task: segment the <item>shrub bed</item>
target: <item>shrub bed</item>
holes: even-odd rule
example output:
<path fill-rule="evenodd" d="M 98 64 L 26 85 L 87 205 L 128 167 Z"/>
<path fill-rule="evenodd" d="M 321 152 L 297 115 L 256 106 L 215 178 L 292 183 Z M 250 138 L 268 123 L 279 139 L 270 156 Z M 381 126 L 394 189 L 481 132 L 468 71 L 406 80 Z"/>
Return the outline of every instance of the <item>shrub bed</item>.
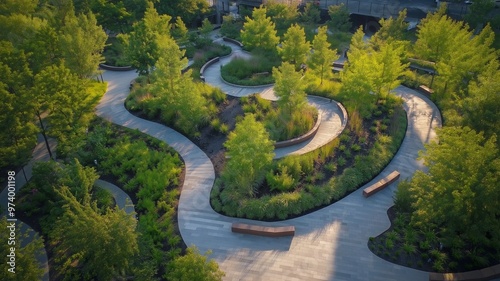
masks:
<path fill-rule="evenodd" d="M 274 83 L 274 80 L 272 76 L 272 68 L 280 65 L 282 60 L 275 54 L 268 54 L 258 50 L 252 51 L 252 57 L 248 59 L 240 58 L 236 58 L 221 68 L 221 75 L 224 80 L 233 84 L 245 86 L 252 86 L 265 85 Z"/>
<path fill-rule="evenodd" d="M 146 273 L 151 278 L 162 275 L 170 262 L 180 254 L 185 247 L 180 236 L 176 223 L 177 218 L 176 214 L 182 178 L 183 164 L 177 153 L 163 142 L 137 131 L 114 125 L 97 117 L 91 124 L 83 146 L 73 152 L 68 158 L 77 159 L 87 171 L 96 169 L 102 178 L 124 188 L 132 199 L 137 213 L 138 225 L 139 255 L 130 258 L 131 269 L 136 277 Z M 46 165 L 42 179 L 35 179 L 23 188 L 20 194 L 20 209 L 35 220 L 41 222 L 42 232 L 45 237 L 49 234 L 53 227 L 53 223 L 63 211 L 53 190 L 60 178 L 65 178 L 67 172 L 56 167 L 56 162 L 40 163 Z M 115 205 L 114 200 L 109 192 L 94 186 L 91 192 L 92 198 L 100 209 L 104 210 Z M 58 267 L 50 265 L 51 271 Z M 59 262 L 54 259 L 49 257 L 51 262 Z M 36 189 L 37 193 L 31 192 Z"/>
<path fill-rule="evenodd" d="M 245 113 L 254 113 L 258 121 L 263 122 L 266 129 L 269 132 L 271 140 L 278 142 L 298 137 L 305 134 L 314 127 L 318 116 L 317 108 L 306 104 L 300 111 L 293 112 L 291 116 L 285 116 L 280 110 L 275 103 L 264 99 L 257 95 L 252 95 L 250 96 L 241 98 L 241 102 Z"/>
<path fill-rule="evenodd" d="M 375 112 L 371 118 L 363 120 L 357 112 L 351 112 L 348 126 L 341 136 L 322 148 L 301 156 L 290 156 L 274 162 L 272 167 L 261 184 L 256 184 L 256 190 L 252 197 L 243 196 L 236 188 L 227 188 L 221 178 L 217 180 L 211 194 L 211 204 L 215 210 L 229 216 L 272 221 L 287 219 L 305 214 L 337 201 L 357 189 L 380 173 L 395 155 L 405 135 L 407 122 L 401 99 L 391 96 L 387 100 L 381 101 L 374 107 Z"/>
<path fill-rule="evenodd" d="M 103 53 L 106 65 L 115 66 L 126 66 L 131 65 L 126 61 L 125 57 L 124 52 L 124 47 L 121 40 L 119 38 L 113 37 L 108 37 Z"/>

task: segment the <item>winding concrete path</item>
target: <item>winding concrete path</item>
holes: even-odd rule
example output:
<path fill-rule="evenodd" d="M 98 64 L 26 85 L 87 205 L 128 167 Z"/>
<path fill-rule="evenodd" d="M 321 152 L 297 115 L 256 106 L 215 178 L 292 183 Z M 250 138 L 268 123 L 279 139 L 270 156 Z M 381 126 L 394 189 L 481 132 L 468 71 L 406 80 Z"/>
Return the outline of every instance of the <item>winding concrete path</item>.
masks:
<path fill-rule="evenodd" d="M 308 103 L 317 108 L 321 121 L 320 125 L 317 132 L 313 138 L 308 141 L 291 146 L 275 149 L 275 158 L 281 158 L 290 155 L 301 155 L 319 148 L 327 144 L 337 137 L 343 130 L 347 123 L 347 113 L 341 104 L 322 97 L 312 96 L 307 96 Z M 251 55 L 239 46 L 230 42 L 226 42 L 221 39 L 216 39 L 214 42 L 228 46 L 232 49 L 231 55 L 222 58 L 216 63 L 207 67 L 203 74 L 206 83 L 219 88 L 228 95 L 238 97 L 247 96 L 251 94 L 258 93 L 264 99 L 275 101 L 278 99 L 275 95 L 272 86 L 241 87 L 236 85 L 229 84 L 223 81 L 220 74 L 220 70 L 221 66 L 227 64 L 233 59 L 238 57 L 248 59 Z"/>
<path fill-rule="evenodd" d="M 30 179 L 32 175 L 32 169 L 35 163 L 41 161 L 48 161 L 49 157 L 45 142 L 39 134 L 37 144 L 33 151 L 31 160 L 24 167 L 25 177 L 22 170 L 15 174 L 16 184 L 15 183 L 16 190 L 16 194 L 19 194 L 19 190 L 26 184 L 26 177 Z M 43 271 L 42 281 L 49 281 L 49 273 L 48 256 L 44 247 L 37 258 Z M 16 227 L 20 227 L 21 232 L 29 234 L 23 241 L 23 246 L 31 241 L 40 235 L 28 225 L 19 220 L 16 223 Z M 0 193 L 0 202 L 1 207 L 0 214 L 0 219 L 7 219 L 7 214 L 6 210 L 8 195 L 8 190 L 7 187 Z M 56 150 L 56 143 L 54 139 L 49 139 L 49 146 L 54 154 Z"/>
<path fill-rule="evenodd" d="M 16 174 L 16 194 L 27 183 L 26 178 L 29 180 L 32 176 L 32 170 L 35 163 L 40 162 L 49 161 L 49 155 L 44 140 L 39 136 L 37 144 L 33 150 L 32 157 L 26 166 L 24 166 L 25 177 L 22 170 Z M 95 184 L 100 187 L 110 192 L 114 198 L 116 203 L 119 208 L 124 209 L 127 214 L 135 213 L 135 209 L 130 197 L 121 189 L 115 185 L 102 180 L 97 180 Z M 46 281 L 50 280 L 49 273 L 48 255 L 44 247 L 37 258 L 43 271 L 43 276 L 41 280 Z M 18 219 L 15 226 L 20 227 L 21 233 L 28 233 L 28 235 L 23 241 L 23 246 L 30 242 L 34 238 L 40 235 L 28 225 Z M 0 219 L 6 219 L 7 214 L 6 210 L 8 194 L 7 187 L 0 194 L 1 209 L 0 210 Z M 49 139 L 49 145 L 53 153 L 55 153 L 57 144 L 54 139 Z"/>
<path fill-rule="evenodd" d="M 251 221 L 251 223 L 262 225 L 295 225 L 296 235 L 292 238 L 270 238 L 231 233 L 230 227 L 233 222 L 250 222 L 249 220 L 225 217 L 213 211 L 209 203 L 209 196 L 215 177 L 212 164 L 206 155 L 188 139 L 175 131 L 162 125 L 135 117 L 125 109 L 123 103 L 129 91 L 128 84 L 137 75 L 133 72 L 107 72 L 103 76 L 108 83 L 108 91 L 97 108 L 97 114 L 117 124 L 141 131 L 166 142 L 179 152 L 185 163 L 186 169 L 185 183 L 180 197 L 178 217 L 180 232 L 187 245 L 195 244 L 201 251 L 212 250 L 213 256 L 226 273 L 225 280 L 405 280 L 424 280 L 428 277 L 427 273 L 394 264 L 381 259 L 370 252 L 367 246 L 368 238 L 379 234 L 388 228 L 390 224 L 386 214 L 387 209 L 393 204 L 393 193 L 396 185 L 390 186 L 376 195 L 367 199 L 361 195 L 363 187 L 336 203 L 308 215 L 285 221 L 273 223 Z M 402 178 L 409 178 L 416 170 L 424 168 L 421 162 L 417 160 L 419 150 L 424 149 L 423 144 L 435 138 L 435 129 L 442 124 L 439 112 L 435 105 L 422 95 L 405 87 L 399 87 L 394 91 L 404 99 L 404 104 L 408 117 L 408 128 L 402 146 L 387 168 L 368 185 L 372 184 L 396 169 L 401 173 Z M 243 95 L 247 88 L 237 93 Z"/>

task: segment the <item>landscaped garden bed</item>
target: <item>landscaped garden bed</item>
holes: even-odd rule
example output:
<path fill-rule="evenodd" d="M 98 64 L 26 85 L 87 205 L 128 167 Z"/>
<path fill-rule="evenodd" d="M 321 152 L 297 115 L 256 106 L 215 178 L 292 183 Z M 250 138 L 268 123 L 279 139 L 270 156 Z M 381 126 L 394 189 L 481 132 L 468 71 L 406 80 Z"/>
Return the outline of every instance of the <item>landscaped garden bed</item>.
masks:
<path fill-rule="evenodd" d="M 162 268 L 166 259 L 170 260 L 179 254 L 185 247 L 180 236 L 177 224 L 177 204 L 183 179 L 183 164 L 178 154 L 163 142 L 139 132 L 108 123 L 97 117 L 91 124 L 84 146 L 72 154 L 83 166 L 87 176 L 99 174 L 101 178 L 122 187 L 132 199 L 137 213 L 139 237 L 139 258 L 132 258 L 131 262 L 139 268 L 145 264 L 156 264 L 156 268 Z M 19 214 L 48 240 L 49 265 L 51 272 L 50 276 L 55 280 L 63 280 L 62 271 L 67 276 L 79 276 L 74 268 L 61 265 L 57 255 L 57 241 L 51 241 L 51 233 L 56 220 L 62 211 L 59 198 L 52 189 L 52 185 L 47 183 L 47 176 L 52 183 L 68 184 L 70 188 L 75 189 L 80 185 L 73 186 L 66 176 L 67 172 L 61 173 L 58 162 L 38 163 L 35 169 L 33 179 L 21 190 L 19 198 Z M 97 202 L 97 208 L 103 212 L 115 206 L 110 193 L 94 186 L 92 192 L 92 200 Z M 72 171 L 72 166 L 62 166 L 64 170 Z M 80 172 L 75 180 L 85 175 Z"/>
<path fill-rule="evenodd" d="M 262 98 L 258 95 L 252 95 L 250 96 L 241 98 L 242 107 L 244 112 L 255 114 L 257 120 L 263 123 L 270 135 L 270 139 L 277 142 L 289 140 L 301 136 L 305 134 L 313 128 L 318 118 L 318 112 L 316 108 L 306 104 L 300 111 L 294 112 L 290 115 L 281 112 L 276 103 Z"/>
<path fill-rule="evenodd" d="M 271 52 L 267 53 L 263 51 L 256 50 L 250 53 L 251 57 L 249 58 L 235 58 L 231 60 L 231 62 L 221 67 L 221 76 L 226 81 L 233 84 L 245 86 L 251 86 L 266 85 L 274 83 L 274 79 L 272 76 L 273 67 L 279 66 L 282 60 L 275 54 Z"/>
<path fill-rule="evenodd" d="M 268 172 L 258 179 L 254 186 L 254 192 L 250 195 L 244 195 L 236 189 L 226 186 L 224 178 L 217 180 L 211 194 L 211 204 L 215 210 L 229 216 L 233 216 L 270 221 L 281 220 L 302 215 L 328 205 L 342 198 L 363 185 L 381 172 L 384 167 L 388 164 L 397 151 L 404 137 L 406 130 L 406 114 L 402 107 L 401 99 L 390 95 L 386 100 L 380 100 L 376 106 L 372 117 L 363 121 L 357 112 L 351 111 L 350 118 L 346 129 L 339 138 L 319 149 L 301 156 L 291 156 L 273 162 Z"/>

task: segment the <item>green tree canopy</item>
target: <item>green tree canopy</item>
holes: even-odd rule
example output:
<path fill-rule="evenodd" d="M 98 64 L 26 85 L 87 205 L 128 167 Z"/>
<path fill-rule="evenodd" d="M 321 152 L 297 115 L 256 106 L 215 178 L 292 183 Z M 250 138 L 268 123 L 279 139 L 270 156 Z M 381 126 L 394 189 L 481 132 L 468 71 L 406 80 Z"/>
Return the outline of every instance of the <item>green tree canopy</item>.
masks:
<path fill-rule="evenodd" d="M 320 77 L 320 84 L 322 84 L 324 79 L 328 79 L 333 76 L 332 67 L 333 62 L 339 58 L 335 51 L 330 49 L 330 44 L 327 38 L 327 30 L 326 25 L 322 27 L 318 28 L 318 34 L 314 38 L 312 44 L 312 53 L 309 55 L 307 64 L 312 72 L 316 75 Z"/>
<path fill-rule="evenodd" d="M 16 224 L 15 228 L 16 236 L 16 245 L 9 245 L 8 243 L 10 235 L 9 229 L 7 228 L 8 224 L 6 219 L 2 218 L 0 221 L 0 226 L 2 230 L 0 233 L 0 239 L 5 242 L 0 245 L 0 254 L 4 257 L 5 261 L 0 264 L 0 269 L 2 272 L 2 280 L 9 281 L 41 280 L 45 271 L 40 267 L 40 263 L 37 257 L 42 254 L 44 248 L 43 239 L 37 235 L 23 230 L 20 224 Z M 10 247 L 15 247 L 15 272 L 13 273 L 7 271 L 10 267 L 8 263 L 9 258 L 7 257 L 10 253 Z"/>
<path fill-rule="evenodd" d="M 266 50 L 274 50 L 279 41 L 279 37 L 276 34 L 275 24 L 271 21 L 270 17 L 266 17 L 267 8 L 261 6 L 261 7 L 253 10 L 252 14 L 252 18 L 248 17 L 247 16 L 241 34 L 242 43 L 249 49 L 260 48 Z"/>
<path fill-rule="evenodd" d="M 229 185 L 238 190 L 240 194 L 254 196 L 254 187 L 258 185 L 263 179 L 266 172 L 265 168 L 270 164 L 274 156 L 274 149 L 273 142 L 269 139 L 269 135 L 262 123 L 257 122 L 253 114 L 247 114 L 242 121 L 238 122 L 235 129 L 229 134 L 228 139 L 224 145 L 227 150 L 226 154 L 229 158 L 225 169 L 223 175 Z"/>
<path fill-rule="evenodd" d="M 44 111 L 48 112 L 49 122 L 48 133 L 58 139 L 58 149 L 62 157 L 73 148 L 78 146 L 88 127 L 90 121 L 93 116 L 95 107 L 104 93 L 103 88 L 104 84 L 97 84 L 101 86 L 95 87 L 96 83 L 92 83 L 86 80 L 79 79 L 75 74 L 71 73 L 69 69 L 62 65 L 55 65 L 46 68 L 34 77 L 35 82 L 34 91 L 37 95 L 37 98 L 40 102 L 37 109 L 37 114 Z"/>
<path fill-rule="evenodd" d="M 427 174 L 418 170 L 407 184 L 403 184 L 401 188 L 408 189 L 411 195 L 413 212 L 411 216 L 411 224 L 420 229 L 430 229 L 438 233 L 444 245 L 456 250 L 465 256 L 473 257 L 478 256 L 498 258 L 498 252 L 492 252 L 491 249 L 497 249 L 500 244 L 500 223 L 498 219 L 500 212 L 498 205 L 500 201 L 500 192 L 498 182 L 500 182 L 500 161 L 495 135 L 486 140 L 482 133 L 477 133 L 467 127 L 446 127 L 438 131 L 439 142 L 435 141 L 425 146 L 427 150 L 420 155 L 429 169 Z"/>
<path fill-rule="evenodd" d="M 125 52 L 127 59 L 134 68 L 136 68 L 139 74 L 149 76 L 153 69 L 163 50 L 161 48 L 162 42 L 166 40 L 170 37 L 170 23 L 171 17 L 167 15 L 159 15 L 151 2 L 149 2 L 143 19 L 133 25 L 133 31 L 126 35 L 121 36 L 125 44 Z"/>
<path fill-rule="evenodd" d="M 24 165 L 30 159 L 32 150 L 36 143 L 36 135 L 37 129 L 33 121 L 33 115 L 34 109 L 29 85 L 32 78 L 32 74 L 29 68 L 26 56 L 22 50 L 15 49 L 10 42 L 0 41 L 0 112 L 3 112 L 0 116 L 0 167 Z"/>
<path fill-rule="evenodd" d="M 292 23 L 297 19 L 299 14 L 297 8 L 299 1 L 297 0 L 287 1 L 287 3 L 281 3 L 275 0 L 269 0 L 265 3 L 267 10 L 267 16 L 271 18 L 276 25 L 276 30 L 285 30 L 289 28 Z"/>
<path fill-rule="evenodd" d="M 176 41 L 179 45 L 185 44 L 188 42 L 189 38 L 188 34 L 188 30 L 181 17 L 177 17 L 175 22 L 172 26 L 171 33 L 172 36 Z"/>
<path fill-rule="evenodd" d="M 328 13 L 330 17 L 330 19 L 328 23 L 329 28 L 335 31 L 347 32 L 351 29 L 352 25 L 350 21 L 350 15 L 347 7 L 342 3 L 339 5 L 330 5 L 328 8 Z"/>
<path fill-rule="evenodd" d="M 493 134 L 500 135 L 500 111 L 498 110 L 500 107 L 500 73 L 497 60 L 492 60 L 485 71 L 479 76 L 477 81 L 472 81 L 468 87 L 468 93 L 469 95 L 460 101 L 460 112 L 463 112 L 463 124 L 472 128 L 479 132 L 484 132 L 485 136 L 488 137 L 492 136 Z"/>
<path fill-rule="evenodd" d="M 370 42 L 373 48 L 377 50 L 381 48 L 384 43 L 393 44 L 399 45 L 404 47 L 404 51 L 409 45 L 409 41 L 406 40 L 406 34 L 409 24 L 405 21 L 407 13 L 406 8 L 405 10 L 400 11 L 398 17 L 395 19 L 391 17 L 387 19 L 382 18 L 379 22 L 381 28 L 370 38 Z"/>
<path fill-rule="evenodd" d="M 56 245 L 55 249 L 63 271 L 66 276 L 85 279 L 112 280 L 116 277 L 122 275 L 129 267 L 129 261 L 138 251 L 136 227 L 137 222 L 133 215 L 127 215 L 124 210 L 117 209 L 109 210 L 102 216 L 95 205 L 87 201 L 82 203 L 64 186 L 56 191 L 65 203 L 63 216 L 57 221 L 50 235 L 52 242 Z"/>
<path fill-rule="evenodd" d="M 222 281 L 222 277 L 226 275 L 219 268 L 217 263 L 213 260 L 207 260 L 207 255 L 210 255 L 210 252 L 205 253 L 205 255 L 200 254 L 196 247 L 192 246 L 187 249 L 186 254 L 175 259 L 169 265 L 169 272 L 165 276 L 168 280 L 175 281 L 189 281 L 193 280 L 214 281 Z"/>
<path fill-rule="evenodd" d="M 284 36 L 284 40 L 281 45 L 281 47 L 278 47 L 278 51 L 281 55 L 283 61 L 289 62 L 295 65 L 296 69 L 306 62 L 307 56 L 310 50 L 310 44 L 306 40 L 304 29 L 298 25 L 294 23 L 287 31 Z"/>
<path fill-rule="evenodd" d="M 281 66 L 277 68 L 273 68 L 273 77 L 275 80 L 274 91 L 279 100 L 278 99 L 279 108 L 282 109 L 284 114 L 287 115 L 301 108 L 305 105 L 307 101 L 306 94 L 304 88 L 304 84 L 302 80 L 302 71 L 295 71 L 295 67 L 291 64 L 284 62 Z"/>
<path fill-rule="evenodd" d="M 61 49 L 64 55 L 64 60 L 66 67 L 81 78 L 89 78 L 93 76 L 97 73 L 99 63 L 103 61 L 102 53 L 107 39 L 107 36 L 103 29 L 98 25 L 95 16 L 91 13 L 87 14 L 82 14 L 76 17 L 68 17 L 66 24 L 62 29 L 61 43 L 62 45 Z"/>
<path fill-rule="evenodd" d="M 305 6 L 303 11 L 301 12 L 300 17 L 301 21 L 306 22 L 304 23 L 314 24 L 319 22 L 321 18 L 320 17 L 320 11 L 318 3 L 308 2 Z"/>

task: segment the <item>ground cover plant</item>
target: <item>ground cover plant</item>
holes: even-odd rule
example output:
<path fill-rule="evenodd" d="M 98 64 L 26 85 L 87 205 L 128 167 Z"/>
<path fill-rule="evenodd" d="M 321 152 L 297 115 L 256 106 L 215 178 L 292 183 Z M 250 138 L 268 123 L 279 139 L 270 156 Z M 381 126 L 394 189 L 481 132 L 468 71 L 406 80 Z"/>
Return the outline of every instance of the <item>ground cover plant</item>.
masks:
<path fill-rule="evenodd" d="M 317 109 L 311 105 L 306 105 L 298 111 L 294 111 L 291 115 L 283 116 L 284 114 L 279 108 L 276 102 L 272 102 L 264 99 L 257 95 L 253 95 L 244 97 L 240 100 L 244 113 L 253 113 L 256 117 L 257 121 L 262 122 L 264 126 L 269 134 L 271 140 L 276 141 L 285 141 L 305 134 L 313 128 L 317 120 L 318 116 Z"/>
<path fill-rule="evenodd" d="M 225 96 L 221 91 L 203 83 L 193 81 L 190 70 L 184 71 L 187 64 L 187 60 L 184 56 L 184 51 L 181 50 L 172 38 L 166 39 L 165 51 L 156 63 L 154 71 L 149 75 L 145 75 L 137 79 L 135 85 L 127 99 L 125 104 L 127 109 L 149 119 L 159 120 L 163 123 L 173 127 L 187 136 L 193 138 L 199 136 L 199 129 L 211 122 L 214 115 L 217 111 L 217 106 L 225 100 Z"/>
<path fill-rule="evenodd" d="M 211 204 L 215 210 L 226 215 L 271 221 L 280 220 L 302 215 L 337 201 L 358 188 L 378 174 L 389 162 L 397 151 L 403 139 L 406 129 L 406 115 L 401 106 L 401 100 L 393 95 L 377 103 L 372 118 L 363 120 L 357 112 L 351 111 L 350 119 L 348 127 L 340 137 L 322 148 L 301 156 L 291 156 L 269 163 L 264 173 L 258 174 L 245 192 L 232 182 L 230 176 L 224 175 L 227 171 L 222 171 L 223 175 L 216 182 L 211 194 Z M 242 173 L 230 169 L 229 173 Z"/>
<path fill-rule="evenodd" d="M 106 65 L 117 66 L 128 66 L 129 64 L 126 60 L 125 54 L 124 53 L 124 49 L 123 45 L 122 40 L 116 37 L 108 37 L 103 53 L 104 58 L 104 62 Z"/>
<path fill-rule="evenodd" d="M 380 236 L 369 238 L 368 247 L 376 254 L 383 258 L 402 265 L 428 271 L 447 272 L 459 272 L 475 270 L 498 264 L 499 259 L 498 212 L 497 204 L 491 201 L 498 201 L 499 162 L 498 147 L 498 111 L 491 109 L 499 104 L 498 95 L 490 95 L 500 89 L 497 53 L 492 47 L 494 35 L 488 24 L 474 35 L 467 24 L 449 18 L 445 13 L 446 7 L 441 7 L 437 12 L 428 15 L 417 28 L 415 41 L 410 50 L 412 64 L 437 71 L 434 76 L 418 70 L 406 78 L 410 86 L 427 85 L 435 91 L 430 96 L 442 113 L 444 127 L 437 131 L 438 139 L 426 145 L 426 149 L 420 152 L 420 157 L 427 169 L 426 174 L 419 170 L 409 179 L 400 183 L 395 196 L 395 206 L 388 211 L 392 226 Z"/>
<path fill-rule="evenodd" d="M 252 54 L 250 58 L 235 58 L 221 68 L 221 75 L 224 80 L 230 83 L 245 86 L 265 85 L 274 83 L 274 80 L 272 76 L 272 68 L 281 65 L 281 60 L 275 52 L 270 52 L 260 49 L 256 49 L 250 53 Z"/>
<path fill-rule="evenodd" d="M 78 201 L 85 194 L 92 194 L 91 202 L 97 202 L 98 213 L 106 213 L 110 203 L 109 194 L 93 186 L 93 181 L 100 176 L 122 187 L 131 195 L 137 212 L 139 237 L 138 243 L 143 246 L 137 248 L 137 243 L 134 251 L 140 251 L 142 258 L 132 258 L 134 265 L 129 268 L 129 273 L 139 269 L 141 262 L 153 263 L 158 270 L 164 263 L 164 258 L 172 259 L 182 252 L 183 246 L 175 224 L 177 199 L 180 193 L 178 186 L 181 182 L 182 162 L 177 154 L 163 142 L 140 133 L 113 125 L 100 119 L 92 121 L 86 141 L 86 145 L 72 155 L 79 160 L 76 165 L 63 165 L 61 169 L 55 162 L 39 163 L 35 170 L 32 182 L 24 190 L 21 207 L 27 214 L 38 217 L 42 232 L 49 237 L 52 253 L 56 254 L 59 242 L 52 236 L 56 234 L 54 229 L 55 222 L 63 213 L 61 197 L 53 187 L 65 184 L 71 188 L 65 196 L 77 196 Z M 64 265 L 66 259 L 58 258 L 51 269 L 57 270 L 57 274 L 51 276 L 82 278 L 73 268 Z M 80 182 L 81 174 L 85 175 L 88 192 L 78 191 L 83 187 Z M 47 196 L 53 199 L 51 204 L 47 204 Z M 125 244 L 133 245 L 131 240 Z M 36 189 L 36 194 L 29 190 Z M 47 175 L 53 175 L 48 180 Z M 131 230 L 136 231 L 134 226 Z"/>

